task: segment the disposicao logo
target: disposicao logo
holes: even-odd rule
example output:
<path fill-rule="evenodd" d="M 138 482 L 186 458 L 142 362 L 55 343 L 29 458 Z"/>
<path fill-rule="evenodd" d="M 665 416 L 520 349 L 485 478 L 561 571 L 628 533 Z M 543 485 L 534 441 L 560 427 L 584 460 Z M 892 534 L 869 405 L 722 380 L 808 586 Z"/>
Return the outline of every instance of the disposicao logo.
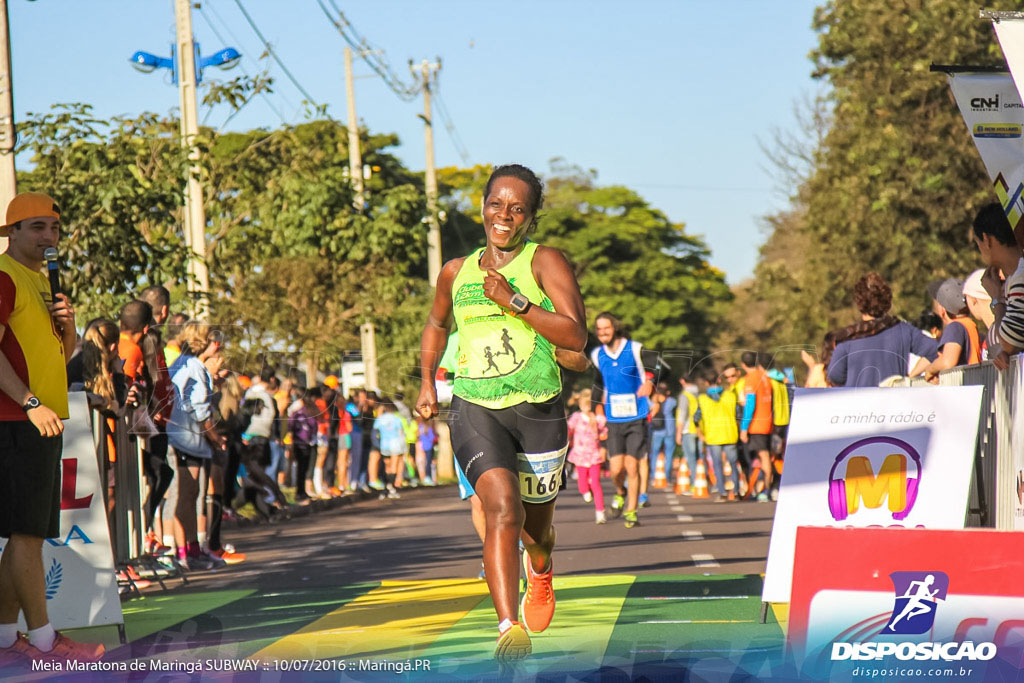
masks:
<path fill-rule="evenodd" d="M 939 571 L 919 572 L 902 571 L 890 573 L 890 577 L 894 585 L 895 601 L 892 616 L 881 634 L 923 634 L 930 630 L 934 622 L 938 600 L 945 600 L 948 592 L 949 580 L 945 573 Z"/>
<path fill-rule="evenodd" d="M 878 436 L 859 440 L 842 450 L 836 458 L 829 474 L 828 506 L 832 517 L 837 521 L 845 520 L 849 515 L 857 512 L 861 504 L 867 509 L 876 509 L 886 502 L 894 520 L 902 521 L 910 514 L 917 497 L 921 476 L 921 458 L 915 449 L 903 440 L 892 437 Z M 887 454 L 876 476 L 870 459 L 859 452 L 875 444 L 889 444 L 894 452 Z M 914 465 L 916 477 L 908 477 L 908 465 L 911 461 Z M 840 468 L 844 465 L 846 474 L 840 475 Z"/>
<path fill-rule="evenodd" d="M 949 587 L 949 577 L 942 571 L 898 571 L 889 574 L 894 586 L 895 597 L 893 611 L 886 626 L 878 635 L 921 635 L 932 629 L 940 600 L 946 600 Z M 835 661 L 844 660 L 879 660 L 887 656 L 894 656 L 900 660 L 986 661 L 995 657 L 997 649 L 994 643 L 988 642 L 976 644 L 971 641 L 957 642 L 885 642 L 835 642 L 832 646 L 831 659 Z"/>

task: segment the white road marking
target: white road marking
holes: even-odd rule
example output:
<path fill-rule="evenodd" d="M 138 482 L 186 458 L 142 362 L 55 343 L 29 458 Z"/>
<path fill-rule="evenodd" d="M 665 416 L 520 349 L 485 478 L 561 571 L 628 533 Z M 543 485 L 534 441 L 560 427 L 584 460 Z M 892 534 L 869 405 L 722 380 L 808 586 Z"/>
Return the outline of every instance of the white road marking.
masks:
<path fill-rule="evenodd" d="M 693 517 L 690 515 L 678 515 L 676 519 L 680 522 L 693 522 Z"/>
<path fill-rule="evenodd" d="M 704 537 L 701 531 L 697 530 L 686 530 L 682 532 L 682 536 L 687 540 L 704 540 Z"/>
<path fill-rule="evenodd" d="M 691 557 L 697 567 L 720 567 L 719 563 L 715 560 L 714 556 L 710 554 L 693 554 Z"/>

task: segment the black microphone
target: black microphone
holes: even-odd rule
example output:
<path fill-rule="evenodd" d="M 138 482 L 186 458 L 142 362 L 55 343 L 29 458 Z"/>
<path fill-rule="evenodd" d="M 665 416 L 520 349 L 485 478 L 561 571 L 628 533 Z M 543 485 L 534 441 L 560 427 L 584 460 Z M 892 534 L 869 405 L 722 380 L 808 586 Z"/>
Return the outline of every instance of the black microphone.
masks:
<path fill-rule="evenodd" d="M 57 295 L 63 293 L 60 284 L 58 257 L 58 253 L 55 248 L 51 247 L 44 250 L 44 257 L 47 263 L 47 267 L 52 298 L 55 303 L 57 300 Z"/>

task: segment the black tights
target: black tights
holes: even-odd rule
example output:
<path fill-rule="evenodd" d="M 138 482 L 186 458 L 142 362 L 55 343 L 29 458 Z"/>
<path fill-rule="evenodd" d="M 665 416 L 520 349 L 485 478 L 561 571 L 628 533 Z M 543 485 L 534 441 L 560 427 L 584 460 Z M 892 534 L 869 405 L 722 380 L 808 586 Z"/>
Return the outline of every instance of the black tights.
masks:
<path fill-rule="evenodd" d="M 168 440 L 166 432 L 161 432 L 149 439 L 149 449 L 143 451 L 144 474 L 150 490 L 148 499 L 145 506 L 146 517 L 145 521 L 147 530 L 152 528 L 156 513 L 174 477 L 174 471 L 167 462 Z"/>

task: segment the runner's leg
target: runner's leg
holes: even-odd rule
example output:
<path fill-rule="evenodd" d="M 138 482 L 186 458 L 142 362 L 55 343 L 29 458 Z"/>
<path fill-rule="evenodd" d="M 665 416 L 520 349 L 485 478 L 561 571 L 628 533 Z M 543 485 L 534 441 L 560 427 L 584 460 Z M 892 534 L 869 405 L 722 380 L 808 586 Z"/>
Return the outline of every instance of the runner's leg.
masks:
<path fill-rule="evenodd" d="M 484 564 L 489 591 L 496 610 L 499 623 L 505 620 L 518 621 L 519 585 L 520 572 L 518 543 L 523 530 L 526 515 L 522 501 L 518 476 L 508 468 L 496 467 L 482 473 L 476 482 L 475 489 L 483 510 L 485 519 Z"/>

